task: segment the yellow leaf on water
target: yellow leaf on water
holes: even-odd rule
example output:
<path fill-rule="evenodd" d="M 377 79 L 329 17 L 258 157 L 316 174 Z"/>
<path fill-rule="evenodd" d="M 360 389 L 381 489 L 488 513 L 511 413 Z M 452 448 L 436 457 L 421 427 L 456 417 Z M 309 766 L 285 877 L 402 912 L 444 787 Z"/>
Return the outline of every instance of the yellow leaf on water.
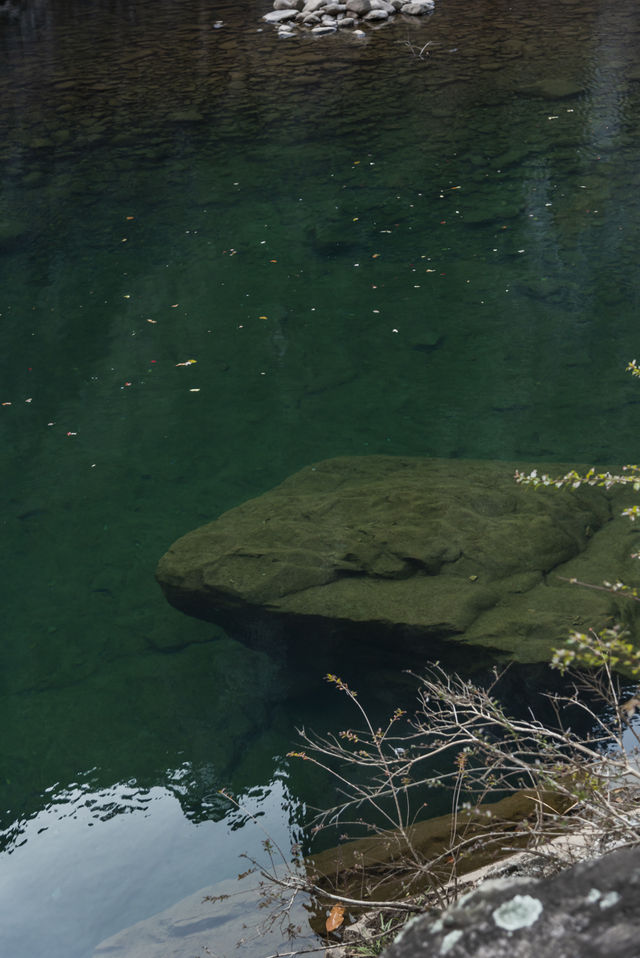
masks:
<path fill-rule="evenodd" d="M 326 928 L 327 932 L 331 932 L 337 929 L 344 922 L 344 906 L 338 904 L 333 906 L 326 921 Z"/>

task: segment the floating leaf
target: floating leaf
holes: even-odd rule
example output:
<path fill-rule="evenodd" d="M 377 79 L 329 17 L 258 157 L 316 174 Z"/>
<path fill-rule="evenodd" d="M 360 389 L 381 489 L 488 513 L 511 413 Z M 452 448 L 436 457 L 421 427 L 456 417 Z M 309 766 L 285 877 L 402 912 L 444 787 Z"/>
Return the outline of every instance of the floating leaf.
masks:
<path fill-rule="evenodd" d="M 337 904 L 332 908 L 326 921 L 326 928 L 327 932 L 332 932 L 342 925 L 344 918 L 344 906 Z"/>

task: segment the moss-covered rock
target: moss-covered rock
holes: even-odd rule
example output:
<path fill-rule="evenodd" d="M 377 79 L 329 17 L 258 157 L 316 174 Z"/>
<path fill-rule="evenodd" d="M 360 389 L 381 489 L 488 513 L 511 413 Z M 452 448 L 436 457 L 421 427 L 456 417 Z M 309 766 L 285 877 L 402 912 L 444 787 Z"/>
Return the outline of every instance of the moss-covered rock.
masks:
<path fill-rule="evenodd" d="M 629 495 L 592 488 L 535 490 L 514 484 L 514 463 L 370 456 L 337 458 L 306 467 L 263 496 L 249 501 L 179 539 L 158 563 L 157 578 L 168 600 L 182 611 L 220 624 L 246 641 L 262 627 L 292 642 L 304 642 L 308 625 L 322 626 L 340 641 L 365 634 L 383 642 L 424 647 L 446 640 L 491 648 L 499 657 L 524 662 L 544 661 L 573 628 L 601 627 L 618 613 L 610 593 L 583 589 L 565 581 L 573 577 L 598 584 L 605 578 L 632 578 L 633 526 L 618 516 Z"/>

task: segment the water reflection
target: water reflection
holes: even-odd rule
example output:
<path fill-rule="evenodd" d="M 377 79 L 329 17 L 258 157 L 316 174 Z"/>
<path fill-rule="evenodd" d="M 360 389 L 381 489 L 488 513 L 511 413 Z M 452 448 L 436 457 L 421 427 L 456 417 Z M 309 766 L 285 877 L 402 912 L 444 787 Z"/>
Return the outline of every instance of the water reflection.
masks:
<path fill-rule="evenodd" d="M 188 806 L 194 801 L 193 781 L 207 782 L 209 771 L 186 766 L 167 773 L 168 786 L 139 787 L 135 781 L 95 789 L 95 773 L 65 787 L 54 786 L 47 790 L 45 807 L 28 819 L 14 824 L 11 845 L 0 859 L 0 893 L 4 916 L 0 933 L 0 954 L 23 958 L 46 954 L 51 958 L 86 958 L 100 941 L 217 881 L 233 878 L 243 869 L 241 854 L 259 846 L 264 834 L 259 823 L 266 820 L 271 838 L 287 851 L 290 846 L 290 821 L 295 813 L 295 803 L 281 779 L 239 796 L 246 815 L 242 828 L 230 830 L 220 819 L 229 806 L 212 794 L 201 802 L 199 815 L 192 816 Z M 214 938 L 203 938 L 202 944 L 223 945 Z M 236 942 L 226 941 L 225 946 L 232 950 Z"/>
<path fill-rule="evenodd" d="M 268 710 L 262 712 L 254 689 L 253 716 L 261 716 L 260 727 L 249 721 L 240 739 L 239 716 L 227 707 L 222 724 L 200 728 L 205 716 L 191 717 L 186 727 L 193 738 L 183 744 L 191 755 L 199 752 L 208 757 L 153 767 L 170 740 L 169 723 L 164 726 L 166 741 L 137 740 L 106 743 L 104 756 L 111 759 L 110 768 L 94 768 L 66 784 L 49 785 L 39 794 L 23 795 L 23 810 L 5 809 L 6 828 L 0 835 L 0 895 L 9 916 L 0 930 L 0 953 L 22 958 L 45 953 L 52 958 L 87 958 L 102 940 L 115 935 L 123 957 L 144 942 L 143 955 L 165 958 L 171 923 L 201 915 L 198 941 L 230 955 L 241 932 L 236 916 L 239 907 L 241 922 L 258 923 L 263 916 L 253 885 L 200 890 L 233 877 L 250 867 L 243 854 L 261 858 L 266 837 L 275 842 L 286 858 L 295 843 L 307 855 L 313 844 L 307 827 L 316 807 L 328 807 L 341 800 L 338 786 L 306 762 L 286 759 L 284 752 L 299 745 L 295 725 L 325 731 L 352 727 L 357 718 L 346 699 L 325 683 L 315 689 L 310 671 L 297 696 L 270 696 Z M 344 675 L 363 692 L 362 700 L 374 725 L 384 724 L 397 705 L 415 707 L 415 682 L 408 676 L 344 656 Z M 542 669 L 512 668 L 502 686 L 505 701 L 524 708 L 537 698 L 544 674 Z M 204 894 L 229 894 L 243 893 L 231 912 L 199 907 Z M 326 830 L 312 846 L 315 850 L 337 844 L 345 827 Z M 449 796 L 432 794 L 428 803 L 431 816 L 449 812 Z M 137 927 L 185 897 L 189 900 L 166 916 Z M 130 774 L 126 780 L 113 780 L 110 775 L 126 767 Z M 308 921 L 302 904 L 297 920 L 307 934 Z M 222 788 L 233 791 L 237 805 L 220 794 Z M 63 756 L 59 755 L 46 768 L 64 767 Z M 192 676 L 188 694 L 197 696 L 198 686 Z M 220 736 L 224 747 L 215 749 Z M 77 729 L 76 751 L 81 742 Z"/>

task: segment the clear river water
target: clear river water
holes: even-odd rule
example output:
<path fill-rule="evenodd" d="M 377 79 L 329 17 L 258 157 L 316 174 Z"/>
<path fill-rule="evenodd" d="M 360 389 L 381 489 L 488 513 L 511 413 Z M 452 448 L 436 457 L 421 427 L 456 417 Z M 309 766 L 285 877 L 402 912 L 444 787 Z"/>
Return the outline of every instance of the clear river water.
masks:
<path fill-rule="evenodd" d="M 344 721 L 343 706 L 313 670 L 313 635 L 306 635 L 309 671 L 284 679 L 278 663 L 166 605 L 153 578 L 155 563 L 173 540 L 314 461 L 337 455 L 391 454 L 514 460 L 637 462 L 640 392 L 624 367 L 640 350 L 638 260 L 640 241 L 640 7 L 632 0 L 474 0 L 439 0 L 428 19 L 398 19 L 358 40 L 346 33 L 284 40 L 260 20 L 268 0 L 8 0 L 0 6 L 0 420 L 2 609 L 0 631 L 0 954 L 17 958 L 89 958 L 100 941 L 243 869 L 240 853 L 259 849 L 262 834 L 218 794 L 227 787 L 245 800 L 284 847 L 301 836 L 309 805 L 331 799 L 324 785 L 286 757 L 301 724 L 323 731 Z M 393 708 L 407 682 L 376 662 L 363 664 L 358 685 L 375 709 Z"/>

